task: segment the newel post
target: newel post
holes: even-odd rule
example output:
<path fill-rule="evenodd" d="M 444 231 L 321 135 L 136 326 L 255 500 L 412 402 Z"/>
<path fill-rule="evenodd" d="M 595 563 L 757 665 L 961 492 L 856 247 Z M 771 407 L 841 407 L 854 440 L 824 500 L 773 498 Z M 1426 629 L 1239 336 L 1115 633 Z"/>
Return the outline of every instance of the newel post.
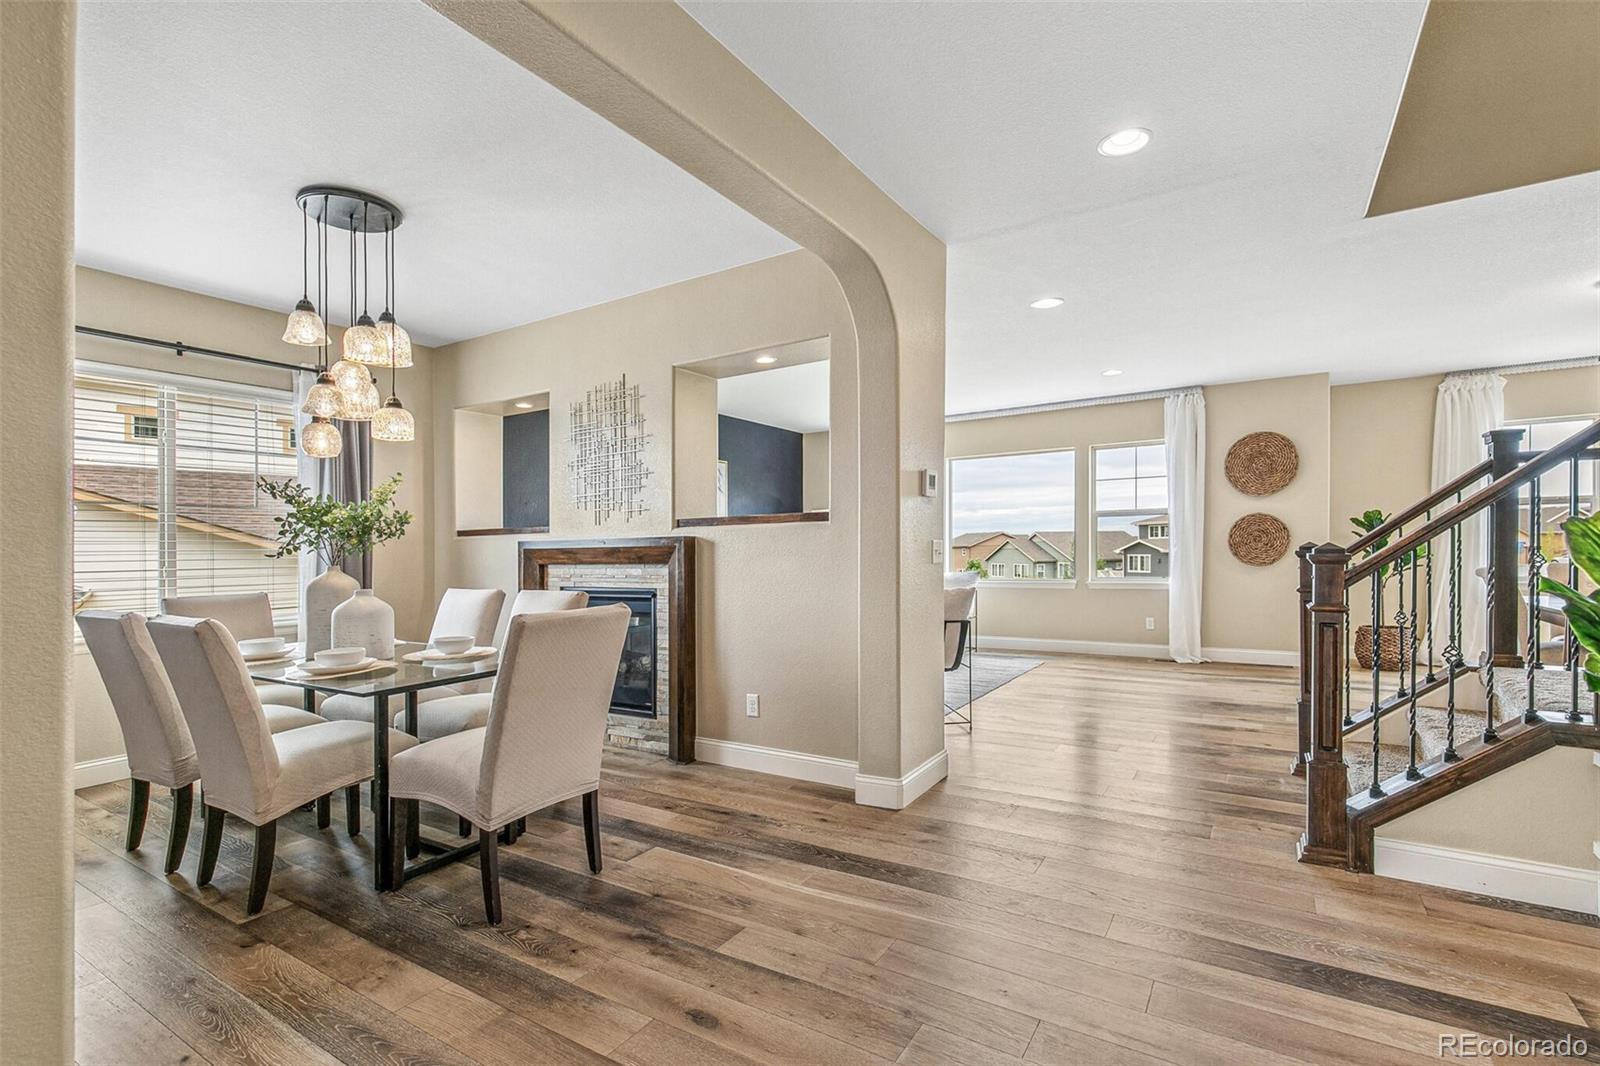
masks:
<path fill-rule="evenodd" d="M 1524 664 L 1519 637 L 1519 493 L 1510 492 L 1490 504 L 1489 565 L 1495 582 L 1493 595 L 1488 607 L 1487 648 L 1495 666 L 1520 669 Z M 1505 428 L 1490 431 L 1483 436 L 1489 448 L 1492 481 L 1516 470 L 1524 430 Z"/>
<path fill-rule="evenodd" d="M 1297 752 L 1290 770 L 1294 776 L 1304 776 L 1311 746 L 1312 727 L 1311 710 L 1312 671 L 1311 650 L 1312 617 L 1310 611 L 1312 576 L 1310 555 L 1317 545 L 1308 542 L 1297 549 L 1296 554 L 1299 564 L 1299 580 L 1297 591 L 1299 598 L 1299 693 L 1297 701 Z"/>
<path fill-rule="evenodd" d="M 1307 554 L 1311 575 L 1309 644 L 1311 665 L 1310 710 L 1311 733 L 1310 758 L 1306 772 L 1307 827 L 1298 847 L 1300 861 L 1313 864 L 1347 866 L 1349 850 L 1349 829 L 1347 811 L 1348 779 L 1342 751 L 1344 711 L 1345 633 L 1348 617 L 1344 572 L 1351 556 L 1343 547 L 1330 543 L 1315 547 Z"/>

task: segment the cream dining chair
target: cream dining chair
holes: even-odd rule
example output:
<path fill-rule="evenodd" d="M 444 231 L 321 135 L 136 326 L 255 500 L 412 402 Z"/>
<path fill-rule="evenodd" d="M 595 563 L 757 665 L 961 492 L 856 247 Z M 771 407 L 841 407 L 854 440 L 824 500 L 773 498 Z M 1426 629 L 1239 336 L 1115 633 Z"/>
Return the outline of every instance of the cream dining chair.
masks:
<path fill-rule="evenodd" d="M 326 827 L 328 795 L 343 787 L 352 835 L 358 828 L 358 784 L 374 776 L 373 731 L 364 723 L 323 721 L 287 732 L 273 734 L 236 644 L 222 625 L 213 619 L 164 617 L 148 622 L 150 635 L 172 684 L 196 747 L 204 780 L 204 836 L 196 883 L 203 886 L 211 881 L 221 845 L 225 813 L 234 815 L 255 826 L 255 845 L 246 910 L 251 916 L 262 909 L 271 877 L 277 818 L 311 801 L 317 801 L 319 826 Z M 390 751 L 403 752 L 417 742 L 402 732 L 391 731 Z"/>
<path fill-rule="evenodd" d="M 441 599 L 429 637 L 430 641 L 440 636 L 471 635 L 478 646 L 492 645 L 505 597 L 505 590 L 449 588 Z M 463 696 L 462 689 L 450 686 L 440 686 L 417 691 L 419 736 L 426 740 L 467 727 L 459 723 L 454 710 L 436 712 L 432 704 Z M 320 708 L 322 714 L 331 720 L 372 722 L 372 700 L 350 695 L 340 694 L 325 697 Z M 399 716 L 404 710 L 404 697 L 393 696 L 388 704 L 392 716 Z"/>
<path fill-rule="evenodd" d="M 156 784 L 172 790 L 173 807 L 164 872 L 173 873 L 181 861 L 192 817 L 193 783 L 199 778 L 199 764 L 193 740 L 170 680 L 150 636 L 146 619 L 142 614 L 86 610 L 75 615 L 87 647 L 100 674 L 123 735 L 132 785 L 125 847 L 132 852 L 140 845 L 148 806 L 149 785 Z M 270 733 L 279 733 L 324 721 L 321 717 L 296 707 L 265 705 L 264 712 Z"/>
<path fill-rule="evenodd" d="M 390 765 L 390 790 L 396 838 L 403 839 L 417 816 L 418 800 L 451 809 L 478 829 L 478 850 L 486 916 L 491 925 L 501 921 L 498 869 L 498 832 L 532 813 L 576 795 L 582 797 L 589 866 L 594 873 L 601 871 L 598 795 L 602 752 L 609 706 L 631 611 L 622 603 L 599 608 L 512 616 L 486 725 L 422 744 L 396 755 Z M 392 884 L 400 888 L 404 879 L 404 848 L 395 848 Z"/>
<path fill-rule="evenodd" d="M 263 592 L 249 593 L 181 595 L 161 598 L 161 614 L 190 618 L 210 618 L 221 622 L 236 641 L 277 636 L 268 593 Z M 263 703 L 303 708 L 306 691 L 294 686 L 256 681 L 255 686 Z"/>

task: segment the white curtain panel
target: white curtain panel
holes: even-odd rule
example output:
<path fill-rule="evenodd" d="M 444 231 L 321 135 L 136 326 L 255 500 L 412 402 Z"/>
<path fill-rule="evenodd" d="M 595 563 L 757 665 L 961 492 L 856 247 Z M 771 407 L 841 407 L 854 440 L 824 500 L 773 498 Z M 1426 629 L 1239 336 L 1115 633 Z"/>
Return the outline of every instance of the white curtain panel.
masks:
<path fill-rule="evenodd" d="M 1504 377 L 1490 373 L 1450 375 L 1439 385 L 1436 403 L 1430 485 L 1437 489 L 1488 457 L 1484 434 L 1504 424 Z M 1487 510 L 1463 523 L 1461 529 L 1462 575 L 1458 596 L 1461 611 L 1462 655 L 1468 663 L 1477 663 L 1486 646 L 1486 585 L 1477 572 L 1488 565 L 1488 514 Z M 1432 616 L 1443 623 L 1449 616 L 1449 536 L 1434 541 L 1436 573 L 1445 575 L 1445 581 L 1436 580 Z M 1436 629 L 1436 647 L 1443 649 L 1449 633 Z"/>
<path fill-rule="evenodd" d="M 1172 660 L 1185 663 L 1202 662 L 1201 625 L 1205 475 L 1205 400 L 1200 388 L 1167 395 L 1163 404 L 1168 485 L 1171 522 L 1169 589 L 1169 650 Z"/>

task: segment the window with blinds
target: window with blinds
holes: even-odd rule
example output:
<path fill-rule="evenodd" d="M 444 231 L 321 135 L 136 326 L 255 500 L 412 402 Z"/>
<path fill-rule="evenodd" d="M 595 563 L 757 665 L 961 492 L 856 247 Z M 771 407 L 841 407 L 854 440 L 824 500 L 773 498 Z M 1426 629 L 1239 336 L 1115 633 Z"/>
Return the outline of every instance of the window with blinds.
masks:
<path fill-rule="evenodd" d="M 297 559 L 274 559 L 276 518 L 285 509 L 259 492 L 257 477 L 292 478 L 297 470 L 291 393 L 209 386 L 202 379 L 80 364 L 75 378 L 73 484 L 74 607 L 157 614 L 162 595 L 265 591 L 270 595 L 275 621 L 285 629 L 295 624 L 299 593 Z"/>

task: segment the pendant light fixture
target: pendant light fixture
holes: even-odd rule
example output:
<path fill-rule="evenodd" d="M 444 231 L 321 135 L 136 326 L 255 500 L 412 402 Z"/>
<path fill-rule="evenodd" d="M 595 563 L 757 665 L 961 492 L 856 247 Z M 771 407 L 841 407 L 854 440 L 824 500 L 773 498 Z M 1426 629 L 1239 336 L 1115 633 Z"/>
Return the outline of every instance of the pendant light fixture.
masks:
<path fill-rule="evenodd" d="M 379 323 L 387 322 L 387 327 L 390 331 L 391 353 L 391 381 L 390 394 L 373 418 L 372 431 L 373 439 L 391 442 L 408 442 L 415 439 L 415 424 L 413 415 L 403 407 L 396 394 L 397 368 L 411 365 L 410 341 L 404 330 L 395 322 L 391 310 L 395 290 L 392 258 L 393 230 L 386 232 L 385 251 L 385 309 Z M 396 337 L 404 340 L 404 363 L 401 362 L 402 349 L 396 342 Z"/>
<path fill-rule="evenodd" d="M 300 409 L 312 419 L 300 435 L 302 452 L 314 458 L 333 458 L 342 451 L 342 435 L 338 422 L 372 422 L 374 439 L 389 441 L 415 440 L 415 421 L 397 400 L 397 369 L 413 365 L 410 337 L 393 315 L 394 229 L 401 223 L 401 213 L 393 204 L 370 194 L 338 186 L 313 186 L 301 189 L 296 198 L 303 214 L 303 295 L 284 338 L 288 342 L 319 346 L 319 374 Z M 318 301 L 324 309 L 330 305 L 330 279 L 327 232 L 330 225 L 350 232 L 348 268 L 349 323 L 341 340 L 342 357 L 330 365 L 331 347 L 327 324 L 316 312 L 310 296 L 309 273 L 305 264 L 304 225 L 314 218 L 318 236 L 317 261 Z M 384 235 L 385 309 L 376 323 L 367 308 L 370 285 L 369 234 L 376 232 Z M 377 379 L 371 367 L 390 367 L 389 399 L 382 402 Z M 304 312 L 315 316 L 318 333 L 313 333 Z"/>
<path fill-rule="evenodd" d="M 308 213 L 302 204 L 302 259 L 303 295 L 289 315 L 285 331 L 282 338 L 284 342 L 304 346 L 320 346 L 327 344 L 327 336 L 324 322 L 309 298 L 309 281 L 307 265 L 307 231 L 309 224 Z"/>

